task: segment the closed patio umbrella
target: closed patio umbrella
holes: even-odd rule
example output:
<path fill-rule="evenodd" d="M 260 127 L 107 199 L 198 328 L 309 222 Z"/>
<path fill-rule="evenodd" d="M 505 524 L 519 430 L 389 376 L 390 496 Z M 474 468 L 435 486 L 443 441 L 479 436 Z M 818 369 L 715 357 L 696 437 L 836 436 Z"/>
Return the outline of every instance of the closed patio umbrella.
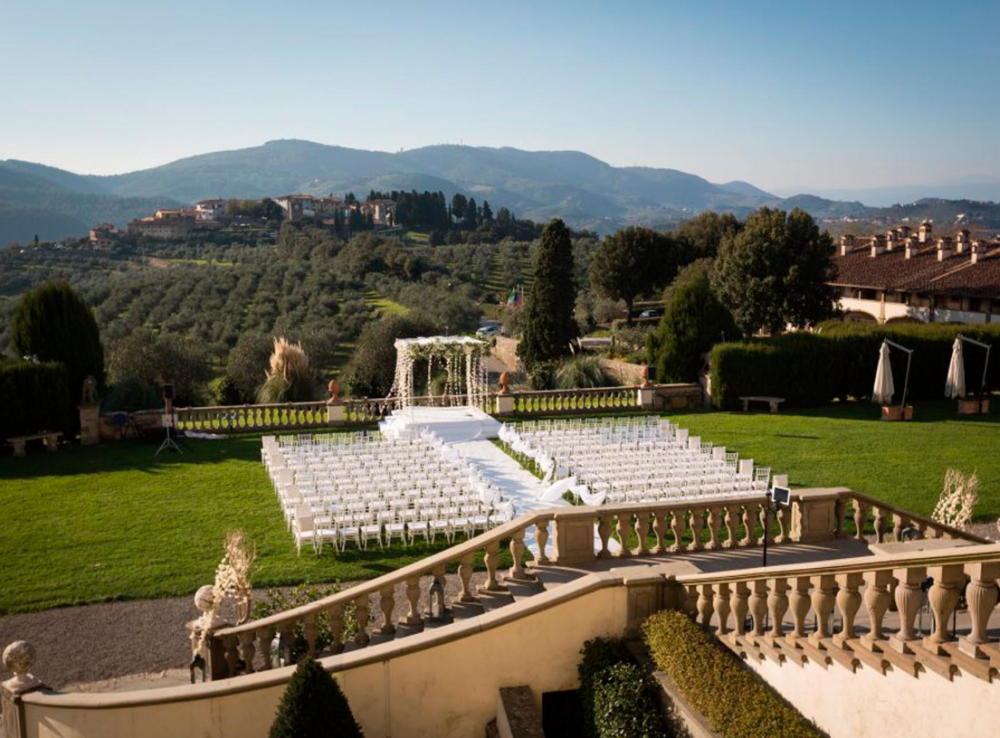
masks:
<path fill-rule="evenodd" d="M 947 376 L 945 388 L 945 396 L 950 399 L 955 399 L 964 397 L 966 393 L 965 372 L 963 351 L 961 338 L 956 338 L 953 347 L 953 352 Z"/>
<path fill-rule="evenodd" d="M 872 401 L 877 404 L 884 405 L 890 404 L 895 390 L 893 380 L 889 353 L 890 351 L 888 343 L 884 341 L 881 346 L 872 397 Z"/>

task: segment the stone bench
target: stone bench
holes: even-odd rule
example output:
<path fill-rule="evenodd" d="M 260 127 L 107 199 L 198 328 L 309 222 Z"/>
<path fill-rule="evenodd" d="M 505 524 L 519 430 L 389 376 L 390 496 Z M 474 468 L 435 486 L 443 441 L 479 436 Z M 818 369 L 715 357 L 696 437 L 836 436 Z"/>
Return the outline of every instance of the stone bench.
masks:
<path fill-rule="evenodd" d="M 777 413 L 781 403 L 785 402 L 785 398 L 766 396 L 746 396 L 744 397 L 740 397 L 744 412 L 748 411 L 750 402 L 761 402 L 768 403 L 771 413 Z"/>
<path fill-rule="evenodd" d="M 29 441 L 38 440 L 42 440 L 48 452 L 53 453 L 57 450 L 58 443 L 63 434 L 59 432 L 43 433 L 30 435 L 8 438 L 7 443 L 13 447 L 13 455 L 16 457 L 22 457 L 26 456 L 26 445 Z"/>

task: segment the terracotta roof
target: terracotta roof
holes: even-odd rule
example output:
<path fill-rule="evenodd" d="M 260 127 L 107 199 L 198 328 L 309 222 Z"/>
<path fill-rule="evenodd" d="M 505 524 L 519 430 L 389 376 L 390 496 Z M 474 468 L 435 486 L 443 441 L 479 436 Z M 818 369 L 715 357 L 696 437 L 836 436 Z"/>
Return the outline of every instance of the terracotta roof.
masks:
<path fill-rule="evenodd" d="M 906 259 L 903 246 L 875 257 L 871 257 L 871 248 L 868 244 L 853 249 L 843 256 L 835 255 L 834 260 L 838 276 L 831 282 L 837 285 L 893 291 L 920 292 L 974 296 L 994 295 L 1000 298 L 1000 247 L 991 243 L 985 252 L 981 252 L 977 264 L 972 264 L 969 250 L 959 255 L 952 249 L 952 255 L 939 262 L 937 245 L 923 245 L 911 259 Z"/>

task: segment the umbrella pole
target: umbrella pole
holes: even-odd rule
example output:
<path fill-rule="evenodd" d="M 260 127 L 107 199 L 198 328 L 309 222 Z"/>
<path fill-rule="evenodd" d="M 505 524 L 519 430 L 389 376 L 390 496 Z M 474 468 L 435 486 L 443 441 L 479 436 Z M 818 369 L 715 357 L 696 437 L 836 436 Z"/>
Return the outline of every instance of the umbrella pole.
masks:
<path fill-rule="evenodd" d="M 904 383 L 904 389 L 902 395 L 901 415 L 899 420 L 906 421 L 906 397 L 908 389 L 908 382 L 912 359 L 912 351 L 908 355 L 908 360 L 906 373 Z"/>

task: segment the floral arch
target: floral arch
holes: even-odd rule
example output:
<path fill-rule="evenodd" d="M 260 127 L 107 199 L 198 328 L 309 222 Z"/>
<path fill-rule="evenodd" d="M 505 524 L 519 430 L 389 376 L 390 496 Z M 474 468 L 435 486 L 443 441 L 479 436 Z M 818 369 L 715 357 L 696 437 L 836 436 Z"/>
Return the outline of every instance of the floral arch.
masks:
<path fill-rule="evenodd" d="M 394 381 L 388 397 L 395 400 L 397 409 L 415 405 L 414 390 L 414 364 L 420 360 L 428 360 L 428 388 L 436 368 L 443 366 L 446 371 L 446 382 L 444 396 L 445 404 L 463 405 L 484 407 L 487 399 L 488 387 L 487 373 L 483 359 L 487 352 L 487 344 L 480 340 L 464 336 L 437 336 L 429 337 L 397 339 L 394 344 L 397 354 Z"/>

